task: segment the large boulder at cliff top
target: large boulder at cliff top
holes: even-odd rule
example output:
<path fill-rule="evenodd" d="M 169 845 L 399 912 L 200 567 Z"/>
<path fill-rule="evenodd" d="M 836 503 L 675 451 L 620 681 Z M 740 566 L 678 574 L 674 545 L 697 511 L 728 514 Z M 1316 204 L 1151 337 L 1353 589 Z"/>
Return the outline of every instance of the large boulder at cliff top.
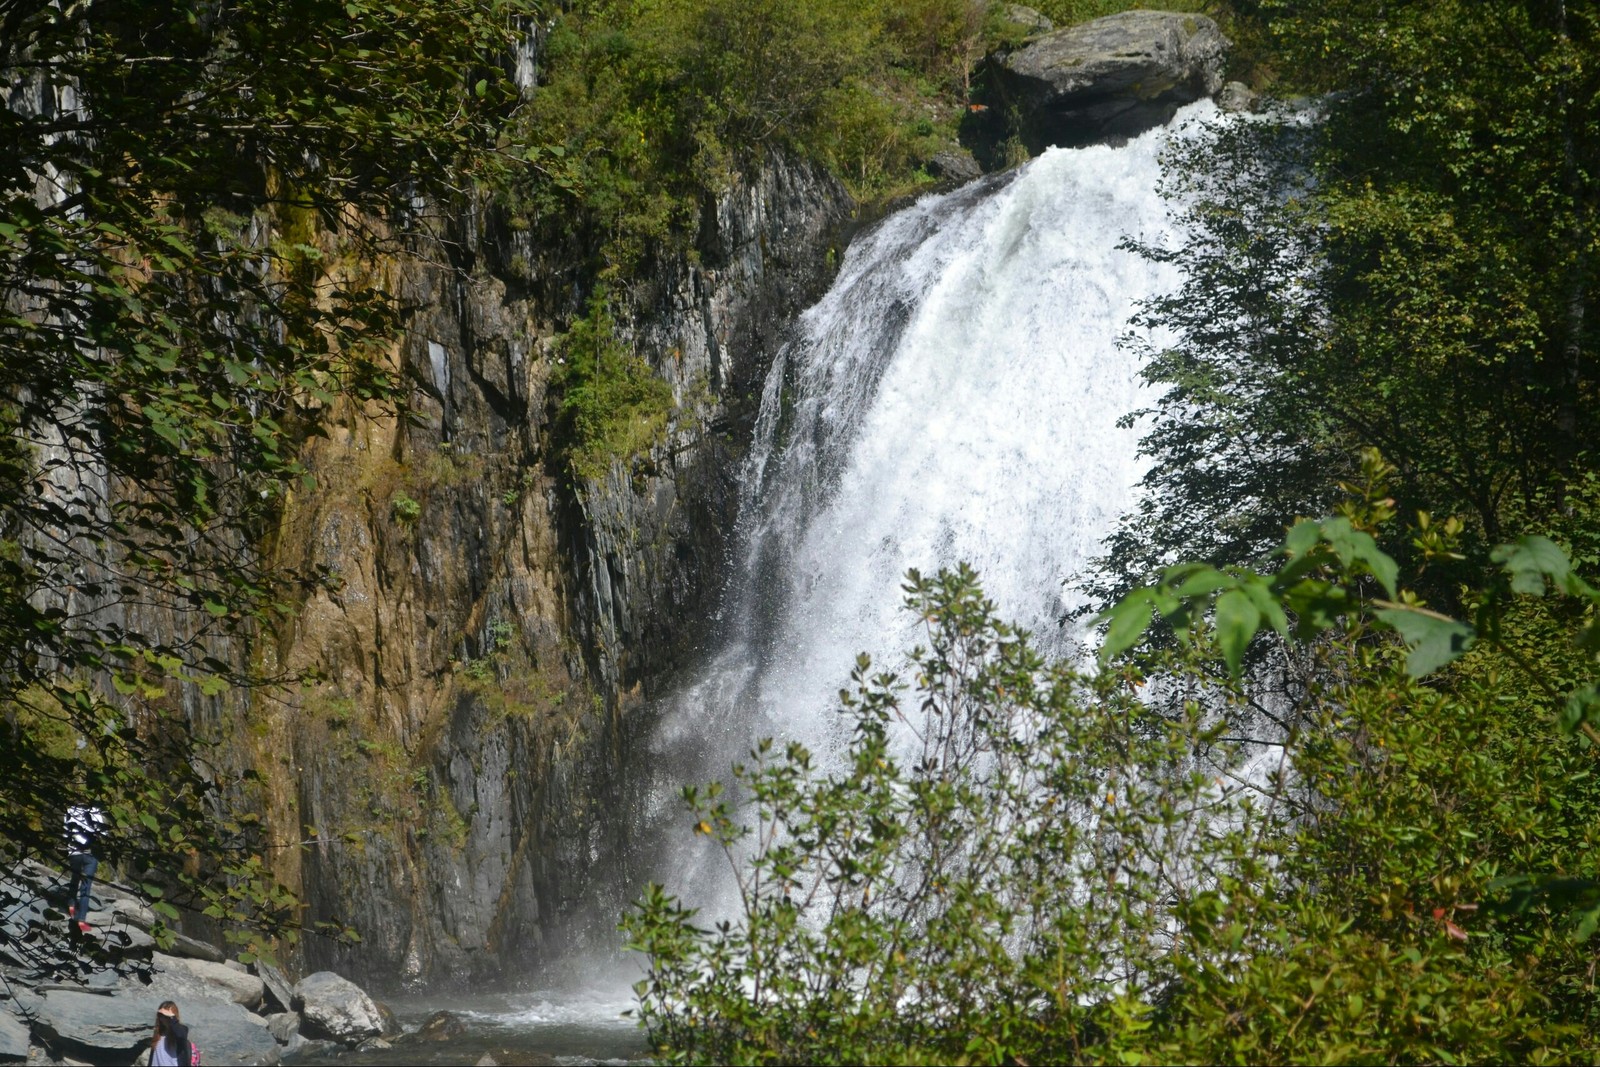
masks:
<path fill-rule="evenodd" d="M 351 1044 L 380 1035 L 384 1030 L 384 1020 L 378 1007 L 360 987 L 331 971 L 320 971 L 307 976 L 294 986 L 293 996 L 302 1017 L 301 1032 L 309 1037 L 323 1037 Z"/>
<path fill-rule="evenodd" d="M 1178 106 L 1215 93 L 1221 87 L 1223 61 L 1230 44 L 1212 20 L 1201 15 L 1132 10 L 1049 33 L 992 62 L 996 87 L 1005 104 L 1020 113 L 1022 140 L 1035 152 L 1052 145 L 1076 146 L 1135 135 L 1170 120 Z"/>

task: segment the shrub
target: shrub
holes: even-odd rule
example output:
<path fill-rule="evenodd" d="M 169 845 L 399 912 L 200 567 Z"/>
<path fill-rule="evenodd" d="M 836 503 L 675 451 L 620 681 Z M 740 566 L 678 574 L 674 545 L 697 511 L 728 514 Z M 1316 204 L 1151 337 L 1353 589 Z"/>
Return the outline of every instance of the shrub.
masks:
<path fill-rule="evenodd" d="M 1565 634 L 1600 600 L 1549 541 L 1530 537 L 1499 552 L 1505 570 L 1482 590 L 1474 623 L 1437 616 L 1404 592 L 1359 511 L 1290 532 L 1278 572 L 1179 567 L 1111 612 L 1106 659 L 1093 677 L 1039 658 L 1025 635 L 999 621 L 968 569 L 909 579 L 907 606 L 926 628 L 903 673 L 877 672 L 863 656 L 841 701 L 854 732 L 841 770 L 823 774 L 803 747 L 759 744 L 733 784 L 685 791 L 696 829 L 722 845 L 736 875 L 740 906 L 729 922 L 707 923 L 658 886 L 623 920 L 649 964 L 639 990 L 642 1019 L 661 1057 L 677 1062 L 1353 1062 L 1593 1060 L 1599 1049 L 1589 936 L 1600 922 L 1600 790 L 1592 775 L 1593 654 L 1564 640 L 1569 662 L 1589 665 L 1544 688 L 1505 675 L 1529 613 L 1566 619 Z M 1117 659 L 1159 617 L 1181 640 L 1157 659 Z M 1257 639 L 1274 651 L 1253 681 L 1241 677 L 1242 648 Z"/>
<path fill-rule="evenodd" d="M 673 404 L 672 390 L 651 368 L 616 337 L 613 321 L 601 296 L 594 298 L 587 316 L 575 322 L 565 339 L 554 380 L 560 395 L 558 414 L 567 462 L 574 476 L 591 479 L 602 477 L 613 459 L 638 455 L 653 445 L 664 435 Z"/>

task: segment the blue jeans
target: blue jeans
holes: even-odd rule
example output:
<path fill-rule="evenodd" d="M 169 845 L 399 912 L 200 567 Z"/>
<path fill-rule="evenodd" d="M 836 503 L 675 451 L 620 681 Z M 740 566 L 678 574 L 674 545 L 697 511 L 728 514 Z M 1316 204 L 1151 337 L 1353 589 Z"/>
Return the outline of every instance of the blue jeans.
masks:
<path fill-rule="evenodd" d="M 72 877 L 68 892 L 69 901 L 76 906 L 75 919 L 79 922 L 87 922 L 93 879 L 98 866 L 98 860 L 93 855 L 86 853 L 75 853 L 68 857 Z"/>

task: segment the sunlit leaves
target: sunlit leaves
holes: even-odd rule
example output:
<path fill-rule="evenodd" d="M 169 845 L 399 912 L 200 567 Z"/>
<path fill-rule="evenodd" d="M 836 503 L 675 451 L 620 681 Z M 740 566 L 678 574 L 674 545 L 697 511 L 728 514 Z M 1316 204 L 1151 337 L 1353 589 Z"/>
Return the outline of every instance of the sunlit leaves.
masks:
<path fill-rule="evenodd" d="M 1476 637 L 1473 627 L 1455 620 L 1418 610 L 1398 607 L 1377 609 L 1374 616 L 1398 632 L 1408 647 L 1407 670 L 1414 677 L 1424 677 L 1447 665 L 1471 649 Z"/>
<path fill-rule="evenodd" d="M 1351 591 L 1328 579 L 1332 575 L 1374 578 L 1383 591 L 1393 596 L 1398 567 L 1367 532 L 1356 530 L 1347 518 L 1337 517 L 1320 522 L 1300 521 L 1289 531 L 1279 552 L 1287 561 L 1275 574 L 1260 574 L 1245 568 L 1221 569 L 1202 564 L 1187 564 L 1165 570 L 1157 586 L 1137 589 L 1099 616 L 1108 628 L 1099 653 L 1103 664 L 1139 644 L 1152 622 L 1152 610 L 1184 640 L 1194 622 L 1210 612 L 1214 632 L 1231 675 L 1238 676 L 1251 640 L 1264 628 L 1286 637 L 1292 628 L 1301 639 L 1325 630 L 1352 602 Z"/>

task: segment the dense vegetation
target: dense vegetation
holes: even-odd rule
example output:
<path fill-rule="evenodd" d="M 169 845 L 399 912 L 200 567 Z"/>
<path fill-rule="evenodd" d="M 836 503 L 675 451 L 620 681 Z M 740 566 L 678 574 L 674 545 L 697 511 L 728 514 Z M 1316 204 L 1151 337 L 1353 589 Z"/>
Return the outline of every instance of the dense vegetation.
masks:
<path fill-rule="evenodd" d="M 1263 81 L 1321 96 L 1314 122 L 1292 113 L 1216 130 L 1208 150 L 1170 173 L 1194 236 L 1184 247 L 1144 249 L 1183 267 L 1186 287 L 1143 313 L 1176 341 L 1149 353 L 1148 491 L 1098 575 L 1107 659 L 1093 675 L 1041 660 L 962 571 L 909 581 L 910 605 L 928 631 L 904 675 L 861 666 L 842 707 L 855 728 L 847 771 L 821 777 L 804 751 L 757 751 L 736 792 L 694 792 L 695 823 L 730 851 L 745 890 L 742 923 L 710 930 L 657 890 L 627 920 L 652 964 L 641 1007 L 666 1059 L 1019 1062 L 1592 1060 L 1596 1057 L 1597 791 L 1595 390 L 1592 292 L 1600 195 L 1600 10 L 1590 1 L 1239 0 L 1231 6 Z M 661 247 L 688 248 L 703 204 L 762 152 L 791 152 L 825 163 L 864 198 L 915 188 L 981 94 L 979 56 L 1020 32 L 999 7 L 966 0 L 581 0 L 554 17 L 537 93 L 518 109 L 498 69 L 514 42 L 513 13 L 471 1 L 123 2 L 0 7 L 0 426 L 0 852 L 53 857 L 65 804 L 89 797 L 114 817 L 107 857 L 188 904 L 291 934 L 296 913 L 198 761 L 181 702 L 263 680 L 256 642 L 310 576 L 265 573 L 256 549 L 302 472 L 294 451 L 338 399 L 395 400 L 382 350 L 401 318 L 362 258 L 412 225 L 415 199 L 487 180 L 514 225 L 594 250 L 591 277 L 624 281 Z M 653 438 L 666 399 L 598 301 L 568 334 L 556 405 L 579 474 Z M 1060 23 L 1130 5 L 1109 0 L 1034 4 Z"/>
<path fill-rule="evenodd" d="M 1174 341 L 1144 356 L 1158 398 L 1143 424 L 1153 464 L 1142 509 L 1127 518 L 1094 582 L 1106 610 L 1105 661 L 1092 677 L 1038 659 L 961 572 L 911 581 L 907 594 L 928 635 L 902 673 L 862 665 L 841 709 L 855 728 L 846 770 L 826 777 L 802 750 L 754 752 L 735 789 L 691 794 L 699 829 L 727 846 L 744 894 L 735 923 L 707 929 L 659 890 L 626 919 L 633 941 L 651 954 L 642 1015 L 665 1055 L 689 1061 L 1242 1062 L 1593 1061 L 1600 904 L 1596 596 L 1594 317 L 1589 306 L 1596 241 L 1600 5 L 1571 2 L 1505 3 L 1266 0 L 1235 6 L 1258 21 L 1257 75 L 1285 93 L 1316 92 L 1316 106 L 1214 130 L 1208 150 L 1174 164 L 1168 179 L 1193 238 L 1177 248 L 1143 248 L 1183 268 L 1183 289 L 1142 312 Z"/>
<path fill-rule="evenodd" d="M 339 397 L 388 403 L 397 393 L 382 347 L 398 327 L 401 311 L 370 272 L 371 253 L 404 234 L 418 196 L 447 196 L 486 162 L 507 96 L 496 68 L 514 39 L 506 16 L 472 0 L 229 2 L 134 0 L 66 5 L 28 0 L 0 7 L 0 430 L 0 855 L 58 857 L 66 804 L 96 802 L 113 822 L 100 854 L 144 886 L 170 920 L 173 900 L 288 937 L 300 923 L 293 901 L 271 878 L 245 822 L 233 820 L 184 708 L 274 675 L 258 644 L 315 576 L 268 571 L 262 550 L 285 492 L 310 484 L 296 453 Z M 11 944 L 7 952 L 56 951 L 54 937 Z"/>
<path fill-rule="evenodd" d="M 584 0 L 569 7 L 550 31 L 540 91 L 513 124 L 509 137 L 532 146 L 537 175 L 506 196 L 515 217 L 528 224 L 555 215 L 558 226 L 591 225 L 600 236 L 598 269 L 627 272 L 660 245 L 681 246 L 693 239 L 704 197 L 724 191 L 737 173 L 767 152 L 784 151 L 823 163 L 865 201 L 933 182 L 924 165 L 939 151 L 956 147 L 969 106 L 982 97 L 980 60 L 994 48 L 1024 39 L 1028 29 L 1008 18 L 1006 5 L 973 0 L 685 0 Z M 1064 23 L 1137 6 L 1128 0 L 1059 0 L 1034 6 Z M 1192 1 L 1166 6 L 1192 10 L 1212 5 Z"/>

